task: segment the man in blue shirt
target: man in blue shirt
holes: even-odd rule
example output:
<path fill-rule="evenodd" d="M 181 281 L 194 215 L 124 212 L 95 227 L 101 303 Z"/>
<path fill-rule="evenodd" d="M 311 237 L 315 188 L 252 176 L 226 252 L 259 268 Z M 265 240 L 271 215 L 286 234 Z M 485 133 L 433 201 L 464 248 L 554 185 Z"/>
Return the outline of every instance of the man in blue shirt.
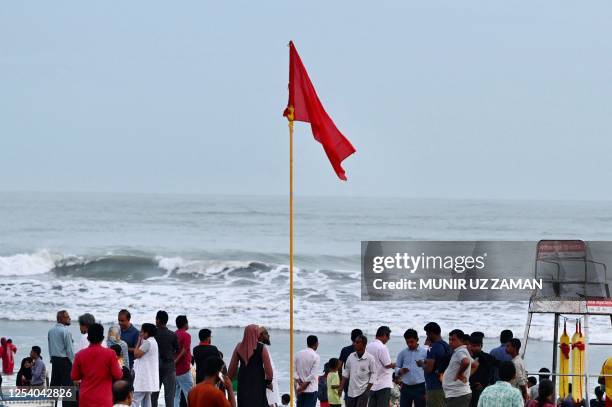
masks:
<path fill-rule="evenodd" d="M 499 381 L 499 377 L 498 368 L 499 364 L 504 361 L 512 361 L 512 357 L 506 352 L 506 347 L 508 343 L 513 339 L 513 332 L 510 330 L 503 330 L 500 335 L 500 346 L 495 348 L 490 351 L 490 355 L 495 358 L 493 370 L 493 382 Z"/>
<path fill-rule="evenodd" d="M 450 347 L 441 337 L 441 328 L 436 322 L 430 322 L 424 327 L 430 347 L 427 353 L 427 356 L 424 362 L 419 364 L 423 367 L 426 389 L 426 403 L 427 407 L 445 407 L 445 396 L 439 376 L 443 373 L 446 368 L 445 363 L 451 353 Z"/>
<path fill-rule="evenodd" d="M 30 356 L 33 360 L 32 367 L 32 375 L 31 386 L 43 386 L 45 383 L 46 369 L 45 365 L 42 360 L 41 353 L 41 348 L 38 346 L 33 346 L 31 349 Z"/>
<path fill-rule="evenodd" d="M 410 407 L 414 404 L 415 407 L 425 407 L 425 392 L 426 394 L 424 373 L 423 368 L 417 365 L 427 358 L 427 350 L 419 345 L 419 339 L 416 330 L 412 329 L 407 329 L 404 334 L 407 347 L 398 354 L 396 362 L 396 375 L 401 376 L 402 383 L 401 388 L 400 403 L 400 407 Z"/>
<path fill-rule="evenodd" d="M 500 346 L 495 348 L 490 351 L 490 355 L 496 358 L 499 362 L 506 361 L 511 361 L 512 359 L 506 351 L 506 346 L 509 341 L 513 338 L 513 332 L 510 330 L 503 330 L 500 335 Z"/>
<path fill-rule="evenodd" d="M 129 365 L 130 369 L 134 368 L 133 367 L 134 357 L 134 350 L 136 347 L 139 337 L 140 333 L 138 329 L 134 327 L 131 323 L 131 315 L 129 311 L 125 309 L 121 309 L 118 314 L 118 322 L 121 331 L 120 335 L 121 339 L 126 342 L 128 347 Z"/>
<path fill-rule="evenodd" d="M 66 310 L 62 310 L 57 313 L 56 319 L 57 323 L 48 331 L 48 344 L 52 367 L 50 386 L 72 386 L 73 382 L 70 375 L 74 358 L 74 352 L 72 335 L 68 328 L 71 323 L 71 318 Z M 72 401 L 63 401 L 62 405 L 66 407 L 77 406 L 76 402 Z"/>

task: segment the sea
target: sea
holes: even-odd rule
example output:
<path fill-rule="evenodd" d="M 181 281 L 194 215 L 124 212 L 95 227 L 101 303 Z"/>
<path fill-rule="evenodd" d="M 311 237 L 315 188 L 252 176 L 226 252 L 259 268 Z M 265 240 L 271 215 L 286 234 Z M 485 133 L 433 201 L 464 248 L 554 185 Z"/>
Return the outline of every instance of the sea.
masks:
<path fill-rule="evenodd" d="M 12 336 L 18 347 L 17 361 L 27 355 L 30 345 L 41 345 L 46 354 L 46 333 L 59 309 L 68 309 L 73 318 L 88 311 L 107 326 L 116 322 L 118 309 L 130 309 L 133 323 L 153 322 L 158 309 L 168 310 L 171 323 L 178 314 L 188 315 L 194 345 L 198 328 L 212 328 L 214 343 L 226 353 L 226 363 L 246 324 L 266 325 L 272 333 L 271 353 L 277 367 L 281 392 L 288 392 L 289 355 L 288 200 L 286 196 L 244 196 L 36 192 L 0 192 L 0 336 Z M 437 321 L 445 333 L 454 328 L 485 332 L 487 349 L 495 346 L 501 329 L 511 329 L 522 339 L 527 316 L 527 302 L 495 301 L 446 302 L 430 301 L 374 302 L 361 301 L 360 264 L 361 240 L 518 240 L 563 239 L 612 240 L 612 205 L 608 202 L 420 199 L 365 197 L 295 197 L 295 308 L 296 350 L 304 346 L 306 334 L 319 335 L 321 360 L 336 356 L 349 340 L 348 333 L 357 326 L 371 337 L 379 325 L 389 325 L 393 331 L 389 346 L 393 358 L 402 348 L 404 330 L 412 327 L 420 331 L 428 321 Z M 525 363 L 531 372 L 545 366 L 551 368 L 553 321 L 549 315 L 534 316 Z M 590 340 L 610 342 L 612 328 L 609 317 L 590 318 Z M 612 348 L 599 346 L 589 354 L 589 371 L 595 375 Z M 574 321 L 570 320 L 568 329 L 571 337 Z M 72 326 L 73 335 L 78 335 L 78 327 Z"/>
<path fill-rule="evenodd" d="M 75 313 L 90 312 L 103 323 L 115 322 L 118 308 L 129 308 L 137 320 L 151 319 L 160 308 L 187 315 L 193 327 L 241 327 L 254 323 L 281 330 L 289 328 L 288 246 L 289 242 L 288 200 L 286 196 L 241 196 L 36 192 L 0 192 L 0 319 L 27 321 L 54 321 L 57 309 L 72 309 Z M 523 332 L 527 304 L 523 302 L 361 302 L 360 297 L 360 251 L 362 240 L 519 240 L 560 239 L 612 240 L 612 214 L 610 202 L 419 199 L 367 197 L 299 197 L 295 197 L 295 328 L 302 332 L 347 333 L 357 324 L 370 328 L 385 323 L 398 333 L 408 326 L 420 327 L 430 320 L 437 320 L 443 328 L 476 326 L 488 336 L 497 336 L 501 326 Z M 551 340 L 552 326 L 544 317 L 540 326 L 537 317 L 531 333 L 536 339 Z"/>

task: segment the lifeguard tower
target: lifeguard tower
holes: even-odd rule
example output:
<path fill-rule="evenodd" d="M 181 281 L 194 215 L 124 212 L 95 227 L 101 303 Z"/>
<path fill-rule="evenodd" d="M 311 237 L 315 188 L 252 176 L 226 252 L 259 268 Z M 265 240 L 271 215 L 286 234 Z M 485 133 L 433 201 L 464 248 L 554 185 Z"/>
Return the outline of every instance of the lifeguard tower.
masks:
<path fill-rule="evenodd" d="M 595 242 L 588 244 L 580 240 L 541 240 L 537 245 L 535 264 L 535 279 L 542 279 L 542 290 L 536 290 L 530 299 L 521 357 L 525 355 L 534 314 L 554 314 L 554 325 L 552 357 L 552 378 L 558 391 L 557 379 L 561 376 L 577 376 L 572 373 L 561 374 L 558 369 L 559 335 L 560 322 L 564 320 L 581 320 L 584 334 L 584 355 L 587 356 L 591 346 L 611 346 L 612 342 L 589 342 L 589 315 L 608 315 L 612 324 L 612 298 L 610 294 L 611 277 L 604 262 L 595 260 L 590 250 L 596 245 L 595 256 L 601 255 L 606 260 L 612 260 L 612 245 L 608 242 Z M 595 373 L 589 374 L 588 357 L 584 357 L 584 368 L 582 376 L 583 396 L 588 406 L 589 394 L 589 379 L 597 380 L 599 370 Z M 608 337 L 612 338 L 612 326 L 607 326 L 611 333 Z M 609 257 L 602 255 L 609 251 Z"/>

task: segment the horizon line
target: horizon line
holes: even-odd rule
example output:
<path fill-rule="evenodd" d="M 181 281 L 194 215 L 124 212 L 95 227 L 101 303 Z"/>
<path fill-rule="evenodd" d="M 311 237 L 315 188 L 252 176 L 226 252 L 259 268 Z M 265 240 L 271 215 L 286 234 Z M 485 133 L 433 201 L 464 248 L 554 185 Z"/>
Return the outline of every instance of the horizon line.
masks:
<path fill-rule="evenodd" d="M 383 199 L 420 200 L 482 201 L 528 202 L 572 202 L 595 203 L 612 202 L 611 198 L 588 198 L 583 199 L 571 198 L 548 198 L 536 197 L 532 198 L 518 197 L 513 197 L 453 196 L 418 196 L 396 195 L 371 195 L 355 194 L 333 195 L 301 194 L 295 194 L 294 197 L 307 198 L 313 198 L 336 199 L 342 198 L 363 199 Z M 134 191 L 116 190 L 112 191 L 104 190 L 53 189 L 0 189 L 0 194 L 18 193 L 47 194 L 120 195 L 127 195 L 140 196 L 151 195 L 168 196 L 233 197 L 282 197 L 288 199 L 289 194 L 271 193 L 208 192 L 200 192 L 186 191 L 182 192 L 172 191 Z"/>

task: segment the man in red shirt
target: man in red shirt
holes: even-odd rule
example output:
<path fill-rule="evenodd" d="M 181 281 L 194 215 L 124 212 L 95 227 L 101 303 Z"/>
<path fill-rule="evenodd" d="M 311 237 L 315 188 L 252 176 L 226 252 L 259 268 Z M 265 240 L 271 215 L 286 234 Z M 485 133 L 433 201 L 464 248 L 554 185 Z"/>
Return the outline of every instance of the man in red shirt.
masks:
<path fill-rule="evenodd" d="M 189 394 L 188 401 L 190 407 L 236 407 L 236 402 L 232 387 L 232 383 L 228 376 L 220 375 L 224 364 L 222 359 L 213 355 L 206 362 L 204 366 L 204 372 L 205 376 L 204 380 L 195 386 Z M 227 397 L 216 385 L 222 381 L 227 393 Z"/>
<path fill-rule="evenodd" d="M 73 381 L 80 381 L 79 398 L 79 403 L 81 406 L 94 407 L 113 407 L 112 385 L 113 381 L 122 378 L 122 371 L 120 367 L 115 354 L 112 350 L 102 347 L 101 344 L 104 339 L 104 329 L 102 325 L 96 323 L 89 326 L 88 333 L 88 339 L 90 345 L 76 354 L 71 372 L 71 377 Z"/>
<path fill-rule="evenodd" d="M 187 330 L 189 329 L 187 317 L 184 315 L 179 315 L 176 319 L 176 325 L 178 329 L 175 333 L 177 338 L 179 349 L 175 359 L 176 381 L 174 407 L 180 407 L 181 392 L 186 399 L 193 386 L 193 380 L 190 369 L 191 369 L 191 337 Z"/>

